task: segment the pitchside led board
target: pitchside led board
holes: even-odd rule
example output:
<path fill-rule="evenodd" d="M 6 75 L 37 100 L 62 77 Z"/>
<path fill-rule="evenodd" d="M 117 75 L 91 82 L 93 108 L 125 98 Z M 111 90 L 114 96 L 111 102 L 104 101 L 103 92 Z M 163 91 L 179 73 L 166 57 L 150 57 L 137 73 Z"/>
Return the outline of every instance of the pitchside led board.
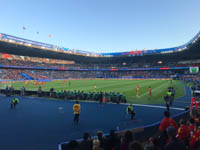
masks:
<path fill-rule="evenodd" d="M 199 71 L 199 67 L 190 67 L 189 70 L 190 68 L 190 73 L 198 73 Z"/>

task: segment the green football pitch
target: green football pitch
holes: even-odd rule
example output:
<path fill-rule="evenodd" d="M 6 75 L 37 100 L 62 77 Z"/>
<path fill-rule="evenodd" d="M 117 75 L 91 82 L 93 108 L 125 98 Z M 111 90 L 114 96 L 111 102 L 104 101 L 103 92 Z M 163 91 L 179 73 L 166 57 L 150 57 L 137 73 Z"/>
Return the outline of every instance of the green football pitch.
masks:
<path fill-rule="evenodd" d="M 22 82 L 17 82 L 7 83 L 8 84 L 13 84 L 11 85 L 15 88 L 13 89 L 19 89 L 23 86 L 25 86 L 26 90 L 37 90 L 39 86 L 41 86 L 43 91 L 49 91 L 52 86 L 56 90 L 54 91 L 63 90 L 80 90 L 86 92 L 93 92 L 94 90 L 94 85 L 96 85 L 96 91 L 111 92 L 117 92 L 124 93 L 126 96 L 128 103 L 147 104 L 156 104 L 163 103 L 163 97 L 165 96 L 168 87 L 173 86 L 175 89 L 176 95 L 175 93 L 175 98 L 177 98 L 185 95 L 184 85 L 180 83 L 182 82 L 173 80 L 172 84 L 170 80 L 116 80 L 118 79 L 103 80 L 99 79 L 93 80 L 86 79 L 88 80 L 70 80 L 70 88 L 69 85 L 69 81 L 67 81 L 63 86 L 62 81 L 63 80 L 55 80 L 50 82 L 46 82 L 45 85 L 36 85 L 35 86 L 34 81 Z M 136 96 L 136 85 L 140 86 L 139 87 L 139 96 Z M 148 91 L 149 86 L 152 90 L 152 95 L 150 98 Z M 1 84 L 2 88 L 5 87 L 6 83 Z"/>

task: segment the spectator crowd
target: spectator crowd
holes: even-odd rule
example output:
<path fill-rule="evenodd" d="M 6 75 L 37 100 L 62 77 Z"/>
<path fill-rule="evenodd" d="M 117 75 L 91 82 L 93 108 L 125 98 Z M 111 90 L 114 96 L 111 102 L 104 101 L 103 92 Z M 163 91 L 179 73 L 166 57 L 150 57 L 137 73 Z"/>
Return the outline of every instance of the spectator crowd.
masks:
<path fill-rule="evenodd" d="M 62 150 L 200 150 L 200 125 L 199 118 L 200 114 L 198 110 L 192 111 L 189 118 L 183 118 L 177 123 L 174 119 L 170 117 L 170 112 L 166 110 L 164 113 L 164 117 L 161 122 L 159 126 L 158 131 L 153 137 L 150 137 L 148 141 L 141 140 L 137 140 L 135 136 L 135 132 L 130 130 L 125 131 L 116 133 L 114 130 L 111 130 L 109 135 L 103 137 L 103 133 L 100 131 L 97 132 L 96 136 L 92 138 L 88 133 L 84 133 L 82 141 L 71 140 L 68 143 L 62 144 Z"/>

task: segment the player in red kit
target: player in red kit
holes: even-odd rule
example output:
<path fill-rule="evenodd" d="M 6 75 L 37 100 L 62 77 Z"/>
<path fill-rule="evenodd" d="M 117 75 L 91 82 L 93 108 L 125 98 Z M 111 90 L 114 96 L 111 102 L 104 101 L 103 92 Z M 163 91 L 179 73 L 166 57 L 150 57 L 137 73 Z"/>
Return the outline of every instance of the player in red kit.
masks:
<path fill-rule="evenodd" d="M 148 91 L 149 89 L 149 95 L 151 98 L 152 94 L 151 87 L 149 87 Z"/>

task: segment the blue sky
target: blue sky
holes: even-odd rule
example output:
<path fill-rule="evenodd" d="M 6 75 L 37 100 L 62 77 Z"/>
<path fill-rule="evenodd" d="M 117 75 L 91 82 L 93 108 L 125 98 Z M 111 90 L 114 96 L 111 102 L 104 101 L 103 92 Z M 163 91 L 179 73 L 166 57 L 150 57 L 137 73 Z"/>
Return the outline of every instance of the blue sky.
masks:
<path fill-rule="evenodd" d="M 148 49 L 173 47 L 181 45 L 189 41 L 200 29 L 200 0 L 119 0 L 0 0 L 1 7 L 0 20 L 0 33 L 5 33 L 29 39 L 61 46 L 67 48 L 83 50 L 93 52 L 115 52 Z M 27 29 L 25 30 L 21 29 L 24 25 Z M 51 39 L 47 36 L 51 34 Z"/>

